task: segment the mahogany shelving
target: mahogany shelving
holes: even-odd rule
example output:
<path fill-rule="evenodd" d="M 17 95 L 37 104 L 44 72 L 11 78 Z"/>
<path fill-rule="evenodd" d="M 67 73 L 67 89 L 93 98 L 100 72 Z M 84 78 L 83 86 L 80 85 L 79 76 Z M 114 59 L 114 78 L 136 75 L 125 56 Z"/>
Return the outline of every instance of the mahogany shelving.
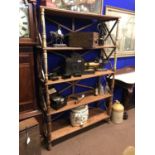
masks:
<path fill-rule="evenodd" d="M 45 135 L 47 140 L 48 146 L 50 150 L 51 142 L 55 140 L 82 129 L 98 122 L 109 119 L 111 114 L 111 108 L 113 96 L 114 83 L 114 79 L 116 68 L 116 52 L 118 31 L 118 27 L 117 25 L 116 38 L 115 43 L 112 38 L 111 33 L 114 28 L 119 22 L 119 17 L 91 14 L 86 14 L 77 12 L 67 11 L 50 8 L 43 6 L 40 7 L 41 23 L 42 31 L 40 37 L 41 46 L 38 46 L 40 52 L 38 52 L 42 59 L 42 64 L 44 72 L 45 77 L 43 82 L 41 85 L 46 93 L 43 93 L 45 100 L 46 108 L 43 107 L 44 112 L 46 120 L 45 122 L 46 126 Z M 114 21 L 114 26 L 109 30 L 107 26 L 108 34 L 106 38 L 110 37 L 112 39 L 113 45 L 108 45 L 100 46 L 93 48 L 87 49 L 80 47 L 50 47 L 47 45 L 46 30 L 46 19 L 47 21 L 46 15 L 50 16 L 65 17 L 71 19 L 71 24 L 72 24 L 71 28 L 65 26 L 57 21 L 54 21 L 54 19 L 50 18 L 51 23 L 58 24 L 63 28 L 71 32 L 78 32 L 93 25 L 92 23 L 77 29 L 75 29 L 75 19 L 80 19 L 92 21 L 97 21 L 97 23 L 103 22 Z M 76 51 L 100 49 L 103 53 L 105 48 L 112 48 L 112 52 L 108 54 L 114 53 L 114 64 L 112 69 L 101 71 L 97 71 L 93 74 L 82 75 L 81 77 L 72 77 L 68 79 L 62 79 L 60 76 L 58 80 L 54 81 L 48 79 L 48 54 L 53 52 L 66 51 L 71 51 L 69 52 Z M 77 104 L 72 100 L 67 101 L 67 105 L 58 110 L 52 109 L 50 105 L 49 89 L 49 85 L 60 84 L 65 82 L 69 83 L 95 77 L 108 76 L 112 76 L 111 89 L 110 93 L 107 93 L 103 95 L 93 96 L 95 95 L 88 95 Z M 52 121 L 51 117 L 56 114 L 72 109 L 81 105 L 85 105 L 106 99 L 108 100 L 108 105 L 107 110 L 95 109 L 93 108 L 89 110 L 90 113 L 88 121 L 84 126 L 80 127 L 72 127 L 68 121 L 64 119 L 60 120 Z M 111 56 L 106 55 L 107 59 Z"/>

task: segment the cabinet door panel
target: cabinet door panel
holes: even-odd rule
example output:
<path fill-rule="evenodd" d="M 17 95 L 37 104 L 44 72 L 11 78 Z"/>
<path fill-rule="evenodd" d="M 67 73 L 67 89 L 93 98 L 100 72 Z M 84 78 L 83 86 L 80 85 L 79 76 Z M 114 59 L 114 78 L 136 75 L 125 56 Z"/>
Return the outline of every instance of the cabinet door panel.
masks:
<path fill-rule="evenodd" d="M 41 146 L 40 148 L 41 144 L 40 139 L 39 129 L 39 126 L 35 126 L 35 127 L 30 128 L 21 132 L 20 131 L 19 138 L 19 155 L 41 155 L 41 148 L 40 150 Z M 28 144 L 26 143 L 27 139 L 27 135 L 28 135 L 30 139 L 30 143 Z"/>
<path fill-rule="evenodd" d="M 29 51 L 31 48 L 26 50 L 28 50 L 26 53 L 25 50 L 27 49 L 24 49 L 21 53 L 20 51 L 20 56 L 19 63 L 20 61 L 19 68 L 19 97 L 20 107 L 20 111 L 31 109 L 35 109 L 32 107 L 35 107 L 35 100 L 34 83 L 34 72 L 33 57 L 33 53 Z M 29 104 L 31 105 L 28 105 Z"/>
<path fill-rule="evenodd" d="M 26 64 L 25 62 L 25 64 L 21 64 L 20 67 L 20 93 L 19 91 L 20 97 L 20 104 L 32 103 L 33 101 L 33 84 L 31 78 L 31 70 L 30 70 L 31 68 L 30 64 Z"/>

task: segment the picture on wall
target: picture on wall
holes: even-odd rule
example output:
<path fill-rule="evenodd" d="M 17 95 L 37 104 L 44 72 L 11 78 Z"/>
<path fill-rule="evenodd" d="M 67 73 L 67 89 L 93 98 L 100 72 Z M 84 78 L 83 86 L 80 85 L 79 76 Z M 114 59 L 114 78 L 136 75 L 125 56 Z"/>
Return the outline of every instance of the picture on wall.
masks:
<path fill-rule="evenodd" d="M 135 13 L 131 11 L 126 10 L 118 8 L 115 8 L 110 6 L 106 6 L 106 13 L 104 14 L 109 15 L 116 16 L 120 17 L 119 27 L 118 40 L 118 56 L 134 56 L 135 52 Z M 115 28 L 112 33 L 112 37 L 115 38 L 116 36 L 115 37 L 116 28 Z M 113 23 L 114 22 L 109 22 L 108 25 L 108 27 L 112 27 Z M 107 42 L 107 44 L 111 44 L 111 42 L 110 37 Z"/>
<path fill-rule="evenodd" d="M 42 0 L 46 6 L 52 7 L 54 8 L 67 10 L 79 12 L 88 13 L 98 14 L 102 14 L 103 2 L 103 0 Z"/>

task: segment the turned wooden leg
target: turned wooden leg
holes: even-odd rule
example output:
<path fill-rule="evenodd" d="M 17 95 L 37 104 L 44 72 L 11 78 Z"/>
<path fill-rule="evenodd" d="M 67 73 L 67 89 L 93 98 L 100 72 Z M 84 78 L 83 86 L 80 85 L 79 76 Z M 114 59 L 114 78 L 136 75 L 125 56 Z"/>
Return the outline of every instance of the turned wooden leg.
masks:
<path fill-rule="evenodd" d="M 133 94 L 133 87 L 128 87 L 130 88 L 124 89 L 123 98 L 123 103 L 125 110 L 128 110 L 131 105 L 131 102 Z"/>
<path fill-rule="evenodd" d="M 47 146 L 47 150 L 50 151 L 52 147 L 51 146 L 51 142 L 48 142 Z"/>

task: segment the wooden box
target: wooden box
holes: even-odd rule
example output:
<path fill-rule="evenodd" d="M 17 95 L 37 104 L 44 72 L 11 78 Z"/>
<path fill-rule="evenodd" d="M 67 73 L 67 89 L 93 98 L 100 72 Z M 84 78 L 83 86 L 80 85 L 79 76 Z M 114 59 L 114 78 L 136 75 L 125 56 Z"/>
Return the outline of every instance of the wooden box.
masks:
<path fill-rule="evenodd" d="M 69 36 L 69 46 L 72 47 L 77 47 L 90 48 L 94 48 L 98 46 L 99 46 L 98 43 L 99 37 L 99 33 L 95 32 L 78 32 L 74 33 L 70 33 Z"/>
<path fill-rule="evenodd" d="M 20 122 L 19 125 L 19 155 L 41 155 L 41 145 L 39 129 L 39 125 L 35 118 L 31 118 Z"/>

